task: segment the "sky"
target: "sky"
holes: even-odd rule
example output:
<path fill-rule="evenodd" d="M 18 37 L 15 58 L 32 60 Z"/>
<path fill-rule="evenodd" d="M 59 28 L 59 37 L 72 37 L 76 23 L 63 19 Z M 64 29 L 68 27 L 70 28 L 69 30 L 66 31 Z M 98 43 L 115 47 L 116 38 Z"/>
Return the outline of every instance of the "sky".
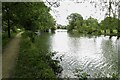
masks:
<path fill-rule="evenodd" d="M 67 16 L 71 14 L 72 13 L 80 13 L 78 14 L 82 15 L 83 19 L 86 19 L 90 17 L 90 16 L 98 20 L 98 22 L 99 22 L 104 19 L 105 15 L 107 10 L 105 9 L 104 11 L 100 10 L 102 5 L 103 6 L 105 5 L 103 4 L 99 4 L 99 1 L 98 3 L 97 0 L 91 0 L 86 1 L 83 3 L 84 0 L 80 1 L 80 0 L 70 0 L 66 1 L 62 0 L 64 1 L 60 1 L 60 6 L 58 7 L 51 7 L 51 9 L 50 13 L 55 19 L 57 24 L 66 25 L 68 24 Z M 92 2 L 96 1 L 97 2 L 97 5 L 96 6 L 98 7 L 96 7 L 90 3 L 90 1 L 94 1 Z M 79 3 L 76 2 L 78 1 Z M 105 0 L 107 1 L 109 0 Z"/>

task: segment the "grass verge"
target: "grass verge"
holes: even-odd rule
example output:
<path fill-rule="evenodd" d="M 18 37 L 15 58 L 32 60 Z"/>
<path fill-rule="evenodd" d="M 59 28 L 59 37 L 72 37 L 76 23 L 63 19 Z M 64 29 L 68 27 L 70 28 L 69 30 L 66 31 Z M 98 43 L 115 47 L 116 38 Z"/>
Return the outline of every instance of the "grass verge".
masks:
<path fill-rule="evenodd" d="M 59 65 L 59 61 L 51 59 L 53 58 L 51 57 L 55 54 L 54 52 L 42 51 L 41 50 L 39 47 L 40 46 L 35 45 L 38 43 L 33 43 L 31 42 L 29 37 L 22 37 L 22 42 L 21 40 L 19 55 L 17 60 L 17 64 L 15 69 L 14 78 L 38 78 L 42 80 L 55 80 L 57 79 L 56 75 L 61 72 L 61 66 Z M 35 39 L 38 40 L 40 39 Z"/>

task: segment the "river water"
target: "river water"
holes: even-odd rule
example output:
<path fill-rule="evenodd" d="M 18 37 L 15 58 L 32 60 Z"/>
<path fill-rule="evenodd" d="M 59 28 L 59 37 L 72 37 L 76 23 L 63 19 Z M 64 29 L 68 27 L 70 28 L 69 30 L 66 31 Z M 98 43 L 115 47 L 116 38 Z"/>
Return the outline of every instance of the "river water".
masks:
<path fill-rule="evenodd" d="M 44 48 L 49 50 L 53 52 L 55 51 L 58 53 L 52 58 L 59 60 L 60 60 L 60 64 L 62 65 L 63 69 L 63 71 L 61 77 L 66 77 L 75 78 L 74 73 L 76 69 L 80 69 L 84 71 L 82 72 L 86 72 L 91 75 L 89 77 L 95 78 L 96 77 L 108 77 L 112 75 L 113 73 L 116 74 L 117 74 L 118 70 L 118 51 L 119 45 L 117 44 L 120 44 L 120 40 L 117 40 L 117 37 L 112 37 L 112 39 L 109 39 L 109 36 L 104 36 L 102 35 L 98 37 L 92 36 L 85 36 L 78 34 L 71 34 L 66 32 L 68 31 L 64 30 L 59 30 L 61 29 L 57 30 L 56 30 L 54 34 L 50 33 L 42 34 L 40 35 L 41 39 L 40 44 L 41 45 L 43 46 L 40 48 Z"/>

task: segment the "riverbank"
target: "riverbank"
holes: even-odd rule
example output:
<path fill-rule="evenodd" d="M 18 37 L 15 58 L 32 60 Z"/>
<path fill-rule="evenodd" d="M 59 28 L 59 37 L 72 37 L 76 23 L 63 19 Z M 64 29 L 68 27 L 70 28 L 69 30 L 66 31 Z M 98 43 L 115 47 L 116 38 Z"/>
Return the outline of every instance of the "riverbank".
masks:
<path fill-rule="evenodd" d="M 15 72 L 13 76 L 15 78 L 39 78 L 43 80 L 55 80 L 57 79 L 56 75 L 57 77 L 57 74 L 61 72 L 60 69 L 61 68 L 59 64 L 59 61 L 55 60 L 52 59 L 52 56 L 56 53 L 54 52 L 50 52 L 43 50 L 41 49 L 43 48 L 38 47 L 41 45 L 37 45 L 40 43 L 38 43 L 39 37 L 36 36 L 35 38 L 35 42 L 33 44 L 30 40 L 30 38 L 25 36 L 26 34 L 25 32 L 22 37 L 22 40 L 20 45 L 20 49 L 17 61 L 17 66 L 16 64 Z"/>
<path fill-rule="evenodd" d="M 107 73 L 111 74 L 109 76 L 113 77 L 115 80 L 117 77 L 116 71 L 117 67 L 117 61 L 116 63 L 117 55 L 117 44 L 116 37 L 113 37 L 111 40 L 107 37 L 102 36 L 98 37 L 88 36 L 83 35 L 83 36 L 77 33 L 73 33 L 71 34 L 64 30 L 57 30 L 56 29 L 55 34 L 48 33 L 44 33 L 39 36 L 37 35 L 35 35 L 34 42 L 31 41 L 30 37 L 28 37 L 28 34 L 24 33 L 21 40 L 19 53 L 18 56 L 16 68 L 15 67 L 14 73 L 11 78 L 38 78 L 46 80 L 47 79 L 53 80 L 57 80 L 57 74 L 59 74 L 62 70 L 61 66 L 60 66 L 61 64 L 63 68 L 63 72 L 61 73 L 65 76 L 61 79 L 68 78 L 69 79 L 73 78 L 69 76 L 71 73 L 72 72 L 77 68 L 79 69 L 82 65 L 83 67 L 83 73 L 82 71 L 77 73 L 76 77 L 83 79 L 83 78 L 87 79 L 86 78 L 90 79 L 88 75 L 92 76 L 93 75 L 91 70 L 94 69 L 95 75 L 96 78 L 104 75 L 105 77 Z M 53 56 L 57 59 L 58 60 L 53 60 L 52 57 Z M 61 59 L 60 65 L 59 63 L 58 59 Z M 69 75 L 66 78 L 65 75 Z M 106 80 L 104 77 L 103 78 L 103 80 Z M 109 61 L 107 61 L 103 60 L 105 59 Z M 93 66 L 98 66 L 97 68 Z M 104 72 L 102 73 L 101 71 L 103 70 Z M 111 65 L 112 67 L 108 66 Z M 88 69 L 88 72 L 84 72 L 87 71 Z M 55 53 L 58 52 L 58 54 Z M 113 66 L 114 70 L 112 68 Z M 77 45 L 76 43 L 77 40 Z M 64 48 L 63 46 L 64 43 Z M 57 52 L 52 52 L 55 51 Z M 101 50 L 102 48 L 102 52 Z M 76 55 L 77 53 L 77 57 Z M 111 56 L 112 54 L 112 58 Z M 82 60 L 82 64 L 81 62 Z"/>
<path fill-rule="evenodd" d="M 116 36 L 118 40 L 119 38 L 120 33 L 118 36 L 118 33 L 116 31 L 112 31 L 115 33 L 110 33 L 108 30 L 105 34 L 104 31 L 96 32 L 89 32 L 91 33 L 87 32 L 80 32 L 76 30 L 71 30 L 73 31 L 68 31 L 68 33 L 73 34 L 80 35 L 81 36 L 82 35 L 90 37 L 91 36 L 92 37 L 93 36 L 97 36 L 95 37 L 103 35 L 105 36 L 109 36 L 109 38 L 111 38 L 115 36 Z"/>

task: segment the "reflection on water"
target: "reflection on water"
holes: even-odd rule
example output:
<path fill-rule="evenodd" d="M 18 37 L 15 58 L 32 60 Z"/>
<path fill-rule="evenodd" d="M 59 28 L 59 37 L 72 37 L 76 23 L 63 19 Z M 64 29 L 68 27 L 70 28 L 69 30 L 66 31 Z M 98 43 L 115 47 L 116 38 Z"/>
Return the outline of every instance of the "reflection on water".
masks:
<path fill-rule="evenodd" d="M 56 58 L 57 56 L 59 60 L 61 56 L 62 57 L 62 61 L 59 63 L 61 64 L 63 68 L 62 77 L 68 76 L 73 78 L 74 77 L 75 77 L 73 73 L 76 68 L 78 68 L 83 69 L 83 70 L 91 75 L 91 77 L 97 76 L 98 77 L 105 77 L 111 75 L 113 73 L 117 73 L 118 69 L 118 44 L 120 41 L 116 40 L 116 37 L 112 37 L 111 41 L 108 36 L 104 37 L 105 36 L 95 37 L 86 37 L 78 35 L 78 36 L 74 34 L 70 34 L 65 30 L 56 30 L 55 34 L 43 35 L 44 36 L 40 39 L 44 41 L 39 42 L 42 43 L 40 42 L 44 43 L 43 42 L 45 43 L 41 45 L 44 47 L 46 45 L 43 45 L 47 42 L 47 47 L 48 45 L 50 51 L 54 51 L 59 52 L 53 57 Z M 46 42 L 46 40 L 43 39 L 47 39 L 47 40 Z"/>

